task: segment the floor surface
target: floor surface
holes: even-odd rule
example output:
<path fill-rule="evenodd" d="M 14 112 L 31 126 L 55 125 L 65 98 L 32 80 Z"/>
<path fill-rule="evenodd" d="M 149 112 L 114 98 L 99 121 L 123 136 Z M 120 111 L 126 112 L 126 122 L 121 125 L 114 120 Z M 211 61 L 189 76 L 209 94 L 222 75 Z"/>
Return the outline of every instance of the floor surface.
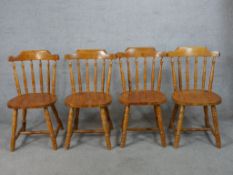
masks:
<path fill-rule="evenodd" d="M 120 132 L 117 126 L 119 126 L 119 120 L 114 121 L 115 129 L 113 130 L 111 138 L 113 149 L 109 151 L 105 149 L 105 144 L 104 137 L 100 135 L 87 134 L 83 135 L 73 135 L 72 142 L 70 150 L 63 150 L 63 144 L 65 131 L 60 132 L 57 141 L 60 148 L 56 151 L 52 150 L 49 138 L 46 136 L 39 136 L 27 137 L 21 136 L 17 141 L 17 149 L 12 154 L 9 150 L 10 135 L 11 131 L 9 122 L 1 122 L 0 125 L 1 130 L 0 169 L 3 175 L 57 175 L 108 175 L 112 174 L 127 175 L 165 175 L 169 174 L 178 175 L 233 175 L 233 133 L 232 120 L 224 120 L 220 121 L 222 140 L 222 149 L 217 149 L 214 144 L 214 140 L 211 134 L 203 133 L 186 133 L 181 135 L 181 145 L 179 149 L 174 149 L 172 146 L 173 132 L 167 132 L 167 139 L 168 145 L 165 149 L 160 146 L 160 139 L 158 133 L 129 133 L 127 139 L 127 146 L 123 149 L 119 148 Z M 137 118 L 130 123 L 133 125 L 144 124 L 149 126 L 153 124 L 153 118 L 149 119 Z M 29 127 L 44 128 L 43 120 L 36 120 L 28 123 Z M 83 126 L 91 122 L 93 128 L 98 122 L 92 118 L 87 120 L 83 118 Z M 190 120 L 184 123 L 198 124 L 197 120 Z M 164 125 L 167 125 L 167 120 Z"/>

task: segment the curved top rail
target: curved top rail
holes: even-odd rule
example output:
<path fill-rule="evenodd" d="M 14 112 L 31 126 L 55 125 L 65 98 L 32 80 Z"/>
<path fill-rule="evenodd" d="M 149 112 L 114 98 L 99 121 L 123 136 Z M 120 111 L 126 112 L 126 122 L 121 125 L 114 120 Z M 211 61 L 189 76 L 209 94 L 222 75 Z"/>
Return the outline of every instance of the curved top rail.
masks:
<path fill-rule="evenodd" d="M 167 56 L 170 57 L 195 57 L 199 56 L 206 57 L 216 57 L 220 56 L 220 53 L 217 51 L 210 51 L 207 47 L 195 46 L 193 47 L 179 47 L 177 48 L 173 51 L 167 52 Z"/>
<path fill-rule="evenodd" d="M 52 60 L 56 61 L 59 60 L 59 56 L 57 55 L 53 55 L 47 50 L 23 50 L 23 52 L 22 50 L 18 56 L 10 56 L 9 59 L 10 62 L 18 61 L 22 61 L 39 60 Z"/>

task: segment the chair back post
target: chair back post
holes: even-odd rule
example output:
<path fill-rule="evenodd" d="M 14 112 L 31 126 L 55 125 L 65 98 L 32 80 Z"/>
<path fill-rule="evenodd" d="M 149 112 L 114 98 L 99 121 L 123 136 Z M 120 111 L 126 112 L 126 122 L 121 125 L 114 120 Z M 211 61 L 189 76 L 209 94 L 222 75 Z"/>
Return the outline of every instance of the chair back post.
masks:
<path fill-rule="evenodd" d="M 13 72 L 15 84 L 18 96 L 19 95 L 31 93 L 28 87 L 28 82 L 26 70 L 26 65 L 24 64 L 28 63 L 30 68 L 31 80 L 31 85 L 32 89 L 31 92 L 36 93 L 36 78 L 35 73 L 34 62 L 39 62 L 39 69 L 38 73 L 39 75 L 40 93 L 44 93 L 45 92 L 44 88 L 43 67 L 43 63 L 41 62 L 46 62 L 47 64 L 46 69 L 47 77 L 46 75 L 47 83 L 46 81 L 47 86 L 47 90 L 46 92 L 50 94 L 55 95 L 56 74 L 56 63 L 59 59 L 59 55 L 53 55 L 47 50 L 24 50 L 23 52 L 22 50 L 18 56 L 9 56 L 9 57 L 8 61 L 12 63 Z M 22 93 L 22 90 L 20 84 L 20 76 L 17 71 L 17 62 L 21 62 L 21 70 L 22 74 L 21 77 L 22 77 L 24 93 Z M 52 74 L 51 76 L 50 70 L 51 65 L 49 63 L 54 62 L 52 66 Z M 52 84 L 51 82 L 51 78 L 52 76 Z M 51 90 L 51 85 L 52 87 L 52 93 Z"/>
<path fill-rule="evenodd" d="M 151 47 L 145 47 L 147 48 L 139 47 L 130 47 L 125 50 L 125 52 L 118 52 L 116 55 L 119 61 L 119 65 L 121 78 L 122 86 L 122 91 L 124 92 L 128 90 L 130 92 L 134 90 L 139 91 L 140 89 L 140 73 L 139 69 L 140 65 L 139 63 L 139 59 L 143 59 L 143 63 L 142 84 L 143 84 L 141 90 L 154 90 L 155 77 L 156 65 L 156 60 L 160 58 L 159 67 L 157 81 L 157 91 L 160 91 L 161 85 L 162 75 L 163 59 L 166 55 L 166 53 L 164 52 L 157 52 L 155 48 Z M 133 66 L 132 59 L 134 59 L 135 70 L 135 74 L 133 74 L 133 71 L 131 67 Z M 147 87 L 147 83 L 149 79 L 150 81 L 150 88 Z M 123 62 L 126 62 L 126 70 L 124 70 Z M 133 81 L 133 75 L 136 75 L 134 76 L 135 81 Z M 148 72 L 150 76 L 150 78 L 148 78 L 148 77 Z M 149 64 L 151 66 L 151 70 L 149 66 Z M 149 58 L 151 58 L 151 62 L 150 60 Z M 126 86 L 126 82 L 127 80 L 127 84 Z M 132 87 L 135 86 L 135 88 Z M 152 71 L 150 72 L 147 71 Z"/>
<path fill-rule="evenodd" d="M 75 81 L 75 77 L 73 69 L 73 62 L 76 61 L 77 74 L 78 84 L 78 88 L 79 92 L 100 92 L 109 94 L 110 93 L 110 89 L 112 70 L 112 60 L 116 58 L 114 54 L 108 54 L 105 50 L 97 49 L 84 49 L 82 50 L 78 50 L 73 54 L 67 54 L 66 53 L 65 58 L 69 63 L 70 80 L 71 86 L 72 94 L 76 93 Z M 101 83 L 99 90 L 98 87 L 98 82 L 99 68 L 98 59 L 102 62 L 101 66 L 102 70 L 100 75 Z M 91 85 L 90 70 L 93 67 L 94 74 L 93 77 L 93 89 L 91 89 Z M 82 76 L 83 74 L 82 69 L 82 65 L 85 66 L 85 77 L 83 80 Z M 85 91 L 83 87 L 83 85 L 82 87 L 83 82 L 85 83 L 86 87 Z M 91 60 L 95 61 L 93 65 L 90 64 L 90 60 Z"/>
<path fill-rule="evenodd" d="M 174 91 L 186 89 L 186 90 L 193 89 L 193 90 L 202 89 L 202 90 L 206 89 L 207 73 L 208 59 L 212 63 L 209 63 L 210 69 L 209 77 L 208 82 L 208 90 L 212 92 L 212 90 L 214 75 L 215 68 L 216 58 L 220 56 L 220 53 L 217 51 L 210 51 L 207 47 L 203 47 L 197 46 L 195 47 L 179 47 L 175 50 L 173 51 L 167 52 L 167 55 L 170 59 L 172 74 L 173 85 Z M 184 88 L 182 76 L 183 76 L 182 71 L 182 66 L 183 66 L 182 62 L 183 58 L 185 61 L 185 81 L 186 87 Z M 201 84 L 201 87 L 198 87 L 198 82 L 199 78 L 198 76 L 200 71 L 199 68 L 199 62 L 202 58 Z M 193 88 L 190 87 L 190 78 L 191 66 L 193 66 Z M 175 68 L 175 65 L 177 62 L 178 76 L 177 75 Z M 191 60 L 193 60 L 193 65 L 191 65 Z M 177 83 L 177 78 L 178 80 L 178 86 Z"/>

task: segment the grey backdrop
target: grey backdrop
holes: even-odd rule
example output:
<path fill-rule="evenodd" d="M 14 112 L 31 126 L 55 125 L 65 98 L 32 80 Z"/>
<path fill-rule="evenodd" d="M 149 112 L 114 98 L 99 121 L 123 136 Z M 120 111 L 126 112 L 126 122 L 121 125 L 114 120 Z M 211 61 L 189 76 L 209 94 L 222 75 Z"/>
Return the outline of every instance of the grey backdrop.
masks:
<path fill-rule="evenodd" d="M 6 105 L 7 101 L 16 94 L 11 67 L 7 60 L 9 55 L 14 55 L 18 54 L 20 50 L 35 49 L 46 49 L 52 52 L 60 55 L 58 70 L 57 93 L 59 99 L 57 105 L 62 119 L 66 125 L 67 117 L 67 109 L 63 104 L 64 97 L 70 93 L 68 68 L 63 56 L 66 53 L 72 53 L 78 48 L 103 48 L 110 52 L 114 52 L 121 51 L 130 46 L 153 46 L 160 50 L 174 50 L 177 46 L 190 45 L 203 45 L 208 47 L 212 50 L 219 50 L 222 56 L 217 60 L 217 64 L 215 77 L 214 90 L 222 96 L 223 102 L 218 108 L 219 116 L 219 120 L 224 123 L 229 123 L 228 128 L 231 126 L 233 111 L 232 105 L 233 97 L 233 83 L 232 79 L 233 69 L 233 2 L 232 0 L 195 0 L 191 1 L 183 0 L 71 0 L 67 1 L 61 0 L 0 0 L 0 92 L 0 123 L 5 127 L 0 127 L 0 131 L 6 139 L 0 138 L 2 144 L 2 148 L 8 150 L 10 131 L 11 112 Z M 117 97 L 121 91 L 118 68 L 116 63 L 114 63 L 112 87 L 113 103 L 110 108 L 111 114 L 117 130 L 121 119 L 123 108 L 118 104 Z M 172 87 L 169 62 L 165 61 L 163 75 L 162 88 L 169 100 L 167 104 L 163 105 L 164 125 L 167 126 L 172 104 L 171 97 Z M 141 109 L 140 115 L 148 114 L 153 115 L 153 111 L 148 109 Z M 93 111 L 87 111 L 85 116 L 94 116 Z M 190 116 L 198 113 L 197 109 L 189 112 Z M 42 117 L 31 117 L 38 121 L 43 121 Z M 224 143 L 232 144 L 232 138 Z M 220 126 L 223 131 L 227 126 Z M 95 116 L 85 122 L 94 120 Z M 21 149 L 28 149 L 26 146 Z M 149 121 L 154 121 L 152 117 Z"/>
<path fill-rule="evenodd" d="M 103 48 L 110 52 L 114 52 L 121 51 L 130 46 L 153 46 L 160 50 L 174 50 L 177 46 L 190 45 L 203 45 L 208 47 L 213 50 L 220 50 L 221 56 L 217 63 L 214 88 L 223 98 L 223 103 L 219 106 L 220 120 L 232 117 L 233 110 L 231 102 L 233 101 L 232 75 L 233 71 L 231 66 L 233 62 L 232 55 L 233 37 L 232 33 L 233 27 L 233 1 L 229 0 L 199 0 L 188 2 L 185 0 L 165 0 L 161 1 L 147 0 L 143 1 L 139 0 L 109 1 L 105 0 L 93 1 L 70 1 L 64 2 L 61 0 L 48 1 L 44 0 L 36 1 L 18 0 L 0 0 L 0 52 L 1 62 L 0 66 L 1 96 L 0 104 L 1 114 L 1 120 L 8 121 L 10 117 L 10 112 L 6 106 L 7 100 L 16 94 L 10 65 L 7 61 L 8 56 L 18 54 L 20 50 L 35 49 L 47 49 L 60 55 L 60 59 L 58 71 L 57 93 L 59 96 L 59 112 L 66 114 L 66 110 L 63 104 L 64 97 L 70 92 L 67 69 L 67 65 L 64 60 L 63 55 L 66 53 L 72 53 L 78 48 Z M 171 94 L 170 65 L 165 61 L 162 87 L 168 98 Z M 117 96 L 121 91 L 119 75 L 116 62 L 115 64 L 116 68 L 113 71 L 112 94 L 117 105 Z M 112 105 L 112 111 L 118 111 L 118 106 Z M 170 100 L 167 107 L 171 106 Z M 167 112 L 171 109 L 167 108 Z"/>

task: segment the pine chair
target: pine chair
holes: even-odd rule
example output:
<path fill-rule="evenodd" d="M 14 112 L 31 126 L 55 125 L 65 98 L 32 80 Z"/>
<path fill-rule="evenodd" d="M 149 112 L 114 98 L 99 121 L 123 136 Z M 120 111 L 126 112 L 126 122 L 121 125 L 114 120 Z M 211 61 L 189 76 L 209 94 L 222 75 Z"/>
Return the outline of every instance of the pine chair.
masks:
<path fill-rule="evenodd" d="M 18 96 L 15 97 L 8 101 L 8 107 L 13 110 L 12 121 L 12 134 L 10 148 L 11 152 L 15 150 L 15 143 L 17 138 L 22 134 L 26 135 L 39 134 L 46 134 L 50 136 L 52 143 L 52 147 L 55 151 L 57 148 L 56 137 L 60 129 L 64 129 L 55 106 L 55 103 L 57 99 L 55 94 L 56 72 L 56 63 L 59 59 L 58 55 L 52 55 L 49 51 L 45 50 L 32 50 L 30 51 L 22 51 L 17 57 L 11 56 L 9 58 L 9 62 L 11 62 L 13 67 L 13 71 L 14 79 Z M 48 130 L 30 131 L 26 130 L 26 118 L 28 109 L 34 109 L 37 108 L 43 108 L 44 112 L 44 117 L 47 124 Z M 55 131 L 53 127 L 48 109 L 50 107 L 51 107 L 58 125 Z M 40 90 L 36 88 L 35 66 L 34 65 L 35 62 L 38 62 L 38 71 L 40 87 Z M 17 131 L 18 110 L 22 109 L 22 127 Z M 32 92 L 29 92 L 27 76 L 27 66 L 30 67 Z M 47 63 L 45 70 L 47 71 L 47 89 L 44 88 L 43 67 L 42 65 Z M 22 78 L 22 82 L 24 86 L 24 92 L 21 91 L 20 82 L 20 78 Z M 22 76 L 19 75 L 16 68 L 20 66 L 21 68 Z M 53 63 L 52 68 L 52 77 L 51 74 L 51 62 Z"/>
<path fill-rule="evenodd" d="M 219 149 L 221 147 L 221 143 L 217 113 L 216 106 L 221 103 L 221 97 L 212 91 L 216 58 L 220 55 L 218 51 L 210 51 L 205 47 L 179 47 L 174 51 L 168 52 L 168 57 L 170 57 L 171 66 L 174 92 L 172 97 L 175 103 L 173 110 L 172 115 L 169 126 L 170 130 L 174 128 L 174 123 L 176 119 L 176 115 L 179 108 L 179 114 L 177 124 L 175 131 L 174 147 L 177 148 L 179 147 L 180 136 L 181 132 L 186 131 L 211 131 L 214 136 L 216 140 L 216 145 Z M 186 106 L 203 106 L 205 119 L 205 128 L 182 128 L 183 121 L 184 115 L 184 111 Z M 213 128 L 210 124 L 208 114 L 208 107 L 210 106 L 212 114 L 213 122 Z M 206 86 L 207 77 L 209 72 L 209 79 L 208 86 Z M 177 64 L 178 74 L 176 73 L 175 66 L 176 62 Z M 190 80 L 193 72 L 193 85 Z M 193 71 L 189 70 L 192 66 Z M 186 82 L 184 87 L 183 82 Z M 199 82 L 198 79 L 199 75 L 200 77 Z M 183 68 L 183 67 L 185 67 L 185 72 Z"/>
<path fill-rule="evenodd" d="M 65 55 L 65 59 L 69 62 L 70 79 L 72 94 L 65 99 L 65 103 L 69 108 L 69 112 L 66 138 L 64 147 L 69 150 L 71 137 L 73 133 L 104 133 L 107 149 L 111 149 L 110 135 L 110 131 L 113 127 L 112 122 L 109 115 L 108 107 L 112 100 L 110 93 L 110 86 L 112 70 L 112 60 L 114 57 L 114 55 L 109 54 L 104 50 L 77 50 L 75 54 L 71 54 Z M 90 129 L 78 129 L 79 119 L 79 113 L 81 108 L 93 108 L 95 107 L 100 108 L 101 119 L 103 128 L 94 130 Z M 75 82 L 75 75 L 73 72 L 73 67 L 76 67 L 77 70 L 78 92 L 76 91 Z M 90 83 L 90 73 L 93 69 L 94 74 L 93 83 Z M 84 70 L 82 73 L 82 66 L 85 70 L 85 82 L 81 76 L 84 75 Z M 84 90 L 83 84 L 87 85 Z M 75 117 L 73 117 L 75 111 Z M 74 121 L 73 123 L 73 118 L 75 118 Z M 98 84 L 100 85 L 98 89 Z M 107 81 L 104 80 L 107 78 Z"/>
<path fill-rule="evenodd" d="M 120 146 L 125 148 L 127 131 L 137 131 L 141 132 L 150 131 L 150 132 L 159 131 L 162 145 L 164 147 L 166 146 L 166 142 L 164 129 L 162 119 L 162 114 L 161 110 L 160 105 L 166 103 L 166 98 L 164 94 L 160 91 L 162 75 L 163 56 L 166 54 L 162 52 L 158 52 L 153 48 L 127 48 L 124 53 L 118 53 L 117 56 L 119 59 L 119 64 L 122 83 L 122 89 L 123 91 L 119 99 L 121 104 L 125 105 L 124 116 L 122 122 L 122 131 L 121 142 Z M 156 123 L 157 128 L 128 128 L 128 124 L 130 108 L 133 105 L 152 105 L 154 110 Z M 158 69 L 157 82 L 157 86 L 155 89 L 155 74 L 157 69 L 156 66 L 158 61 L 159 68 Z M 139 66 L 141 67 L 139 60 L 143 58 L 143 74 L 140 74 Z M 132 78 L 132 66 L 135 66 L 135 79 L 134 84 Z M 140 75 L 143 75 L 143 85 L 140 85 Z M 150 80 L 150 87 L 147 87 L 147 80 Z M 149 72 L 150 79 L 146 77 Z M 127 74 L 127 84 L 126 81 L 125 74 Z M 152 69 L 150 70 L 148 67 Z"/>

